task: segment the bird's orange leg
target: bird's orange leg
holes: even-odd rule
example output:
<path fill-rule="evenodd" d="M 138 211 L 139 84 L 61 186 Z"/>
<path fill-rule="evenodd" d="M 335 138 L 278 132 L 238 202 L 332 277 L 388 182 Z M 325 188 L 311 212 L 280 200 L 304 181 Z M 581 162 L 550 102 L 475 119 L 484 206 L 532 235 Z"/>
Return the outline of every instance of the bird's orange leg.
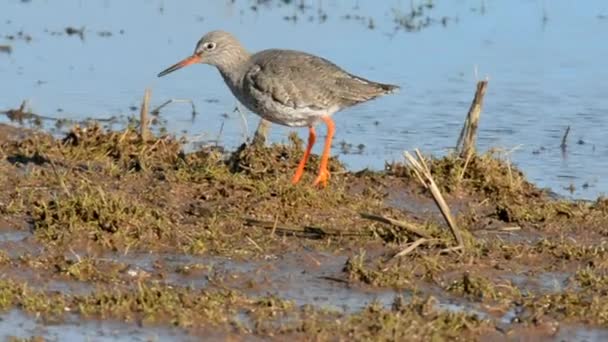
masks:
<path fill-rule="evenodd" d="M 324 147 L 323 153 L 321 159 L 318 176 L 314 182 L 314 185 L 320 185 L 325 188 L 330 177 L 330 174 L 328 168 L 328 161 L 330 153 L 331 148 L 331 144 L 335 131 L 335 125 L 333 121 L 330 116 L 322 116 L 321 118 L 325 123 L 327 127 L 327 134 Z"/>
<path fill-rule="evenodd" d="M 296 184 L 299 181 L 303 174 L 306 163 L 310 155 L 312 148 L 315 143 L 316 139 L 316 134 L 315 130 L 313 126 L 309 126 L 309 135 L 307 147 L 303 156 L 292 179 L 292 184 Z"/>

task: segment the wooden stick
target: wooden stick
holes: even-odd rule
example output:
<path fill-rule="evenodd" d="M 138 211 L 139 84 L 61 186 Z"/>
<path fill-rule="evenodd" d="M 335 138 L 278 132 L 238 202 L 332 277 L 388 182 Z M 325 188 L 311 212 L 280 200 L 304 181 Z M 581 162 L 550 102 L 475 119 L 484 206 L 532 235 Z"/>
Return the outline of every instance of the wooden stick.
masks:
<path fill-rule="evenodd" d="M 458 139 L 456 148 L 459 153 L 461 158 L 465 158 L 470 154 L 475 153 L 476 135 L 484 97 L 486 92 L 488 81 L 484 80 L 477 83 L 475 95 L 469 110 L 462 129 Z"/>
<path fill-rule="evenodd" d="M 149 103 L 151 95 L 151 90 L 148 88 L 146 88 L 143 99 L 140 112 L 140 137 L 144 142 L 149 140 L 148 117 Z"/>
<path fill-rule="evenodd" d="M 417 148 L 415 152 L 418 159 L 416 159 L 407 151 L 404 153 L 405 157 L 409 162 L 418 178 L 427 189 L 429 189 L 434 200 L 452 233 L 459 247 L 464 248 L 464 243 L 460 232 L 451 214 L 451 212 L 432 176 L 429 168 L 420 152 Z"/>
<path fill-rule="evenodd" d="M 414 224 L 386 217 L 372 214 L 364 213 L 360 213 L 361 217 L 371 220 L 393 225 L 404 229 L 411 233 L 424 238 L 428 239 L 432 238 L 430 234 L 422 230 Z"/>

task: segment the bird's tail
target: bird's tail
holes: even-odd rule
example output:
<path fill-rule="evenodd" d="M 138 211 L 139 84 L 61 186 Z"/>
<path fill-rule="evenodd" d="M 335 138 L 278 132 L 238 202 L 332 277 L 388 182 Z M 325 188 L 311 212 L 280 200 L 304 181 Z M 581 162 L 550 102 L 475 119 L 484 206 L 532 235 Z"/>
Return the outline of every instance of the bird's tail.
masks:
<path fill-rule="evenodd" d="M 398 92 L 400 90 L 400 86 L 388 84 L 377 83 L 378 86 L 383 90 L 385 94 L 390 94 Z"/>

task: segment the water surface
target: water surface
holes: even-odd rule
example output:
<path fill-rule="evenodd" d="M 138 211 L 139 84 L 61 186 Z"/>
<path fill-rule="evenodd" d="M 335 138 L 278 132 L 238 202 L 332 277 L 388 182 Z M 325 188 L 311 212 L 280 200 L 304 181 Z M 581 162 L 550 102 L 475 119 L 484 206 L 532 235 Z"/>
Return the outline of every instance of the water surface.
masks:
<path fill-rule="evenodd" d="M 608 3 L 598 0 L 584 2 L 525 0 L 487 2 L 480 0 L 436 1 L 415 23 L 430 23 L 416 33 L 397 28 L 396 20 L 411 11 L 411 1 L 387 1 L 380 4 L 364 1 L 158 1 L 152 0 L 42 1 L 28 2 L 9 0 L 0 4 L 0 44 L 10 44 L 13 53 L 0 53 L 0 109 L 15 108 L 26 98 L 35 112 L 46 116 L 75 119 L 126 116 L 135 113 L 145 87 L 152 87 L 155 106 L 170 98 L 191 98 L 200 113 L 193 121 L 187 104 L 174 104 L 161 113 L 171 133 L 188 135 L 193 140 L 216 140 L 229 147 L 237 146 L 254 130 L 259 118 L 249 113 L 245 130 L 240 114 L 232 113 L 236 102 L 217 72 L 208 66 L 194 66 L 158 80 L 156 73 L 191 53 L 201 35 L 214 28 L 233 32 L 250 51 L 276 47 L 302 50 L 326 57 L 354 73 L 370 79 L 400 85 L 403 91 L 336 114 L 337 129 L 333 153 L 345 152 L 339 157 L 353 169 L 382 168 L 385 160 L 402 160 L 402 151 L 416 148 L 438 155 L 447 153 L 455 144 L 478 79 L 488 77 L 490 81 L 479 131 L 479 148 L 500 147 L 536 183 L 570 197 L 593 198 L 608 191 L 608 181 L 603 175 L 608 163 L 608 142 L 604 138 L 608 123 L 608 70 L 605 66 L 608 47 L 604 40 L 608 29 Z M 290 129 L 274 125 L 271 140 L 284 142 Z M 565 127 L 572 126 L 565 154 L 559 147 Z M 84 28 L 84 35 L 65 35 L 65 27 Z M 306 129 L 296 129 L 305 138 Z"/>

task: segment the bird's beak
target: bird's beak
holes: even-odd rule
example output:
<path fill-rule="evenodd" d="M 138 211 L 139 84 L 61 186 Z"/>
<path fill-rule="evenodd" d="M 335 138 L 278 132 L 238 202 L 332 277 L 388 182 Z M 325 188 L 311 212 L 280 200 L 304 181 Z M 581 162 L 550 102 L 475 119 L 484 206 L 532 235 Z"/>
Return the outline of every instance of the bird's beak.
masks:
<path fill-rule="evenodd" d="M 158 74 L 158 77 L 161 77 L 179 69 L 190 65 L 198 63 L 202 60 L 201 56 L 195 54 L 195 55 L 190 56 L 179 62 L 164 70 Z"/>

